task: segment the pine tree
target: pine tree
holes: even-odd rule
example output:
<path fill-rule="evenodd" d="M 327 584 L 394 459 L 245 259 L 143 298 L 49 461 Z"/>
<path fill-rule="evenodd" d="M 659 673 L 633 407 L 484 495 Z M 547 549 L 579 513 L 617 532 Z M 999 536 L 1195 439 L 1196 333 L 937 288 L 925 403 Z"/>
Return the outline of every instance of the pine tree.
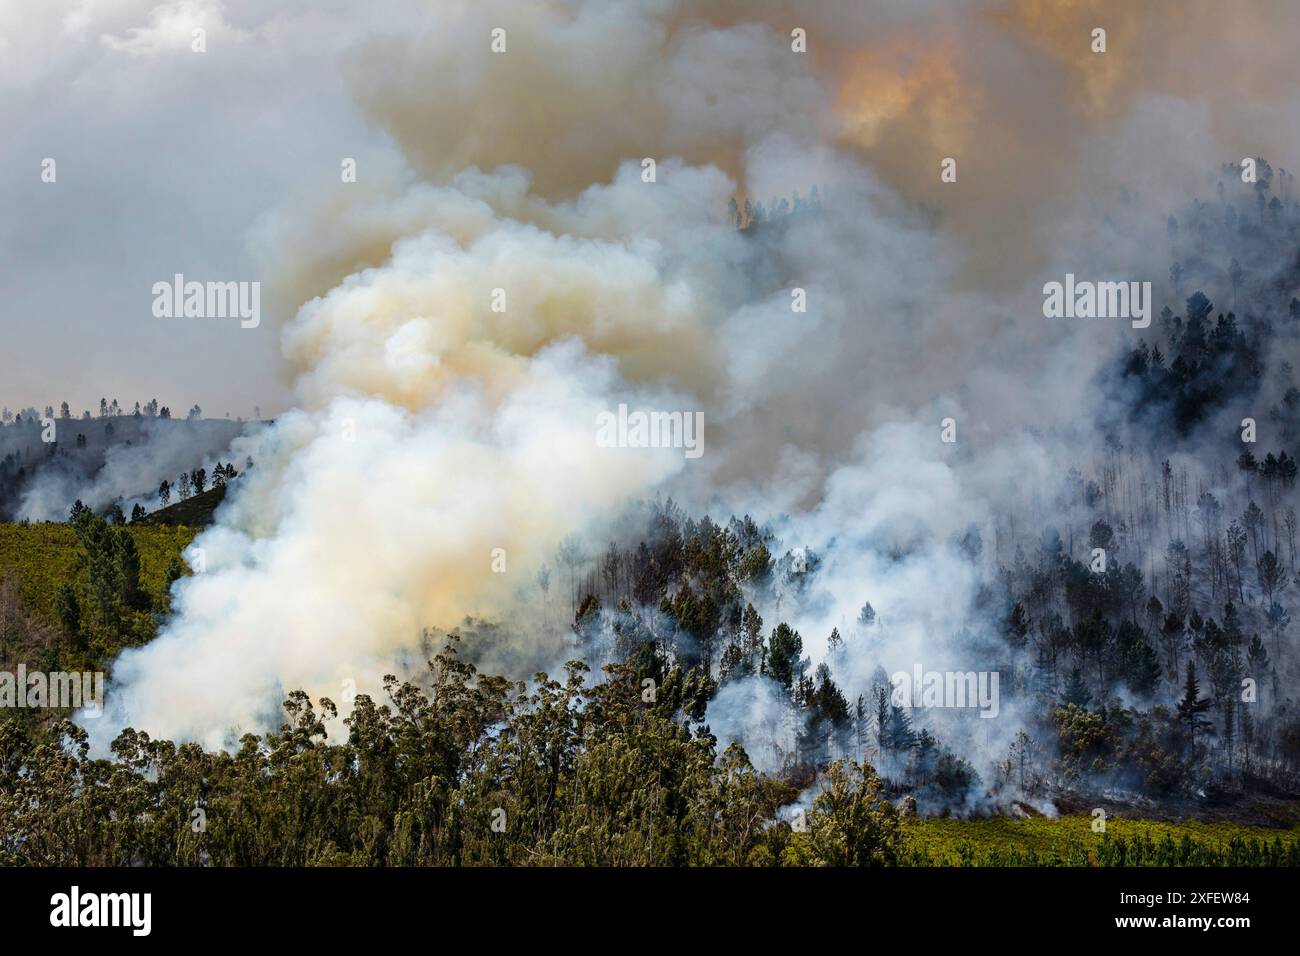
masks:
<path fill-rule="evenodd" d="M 1178 702 L 1177 711 L 1180 722 L 1186 727 L 1189 738 L 1189 752 L 1195 753 L 1195 739 L 1197 731 L 1212 727 L 1211 722 L 1202 715 L 1213 705 L 1210 699 L 1200 697 L 1199 686 L 1194 662 L 1189 660 L 1187 664 L 1183 698 Z"/>
<path fill-rule="evenodd" d="M 887 684 L 878 684 L 875 689 L 875 719 L 878 753 L 883 756 L 886 751 L 886 741 L 890 712 L 890 691 Z"/>
<path fill-rule="evenodd" d="M 1006 633 L 1008 642 L 1012 647 L 1019 648 L 1025 647 L 1030 627 L 1030 622 L 1028 614 L 1023 604 L 1018 601 L 1013 607 L 1008 619 Z"/>
<path fill-rule="evenodd" d="M 1274 592 L 1282 578 L 1283 570 L 1280 564 L 1271 550 L 1266 550 L 1259 560 L 1257 565 L 1259 584 L 1264 591 L 1267 601 L 1272 603 Z"/>
<path fill-rule="evenodd" d="M 1128 683 L 1133 690 L 1141 694 L 1150 694 L 1158 685 L 1163 672 L 1157 655 L 1148 642 L 1142 637 L 1129 644 L 1127 667 L 1128 673 Z"/>
<path fill-rule="evenodd" d="M 169 562 L 166 569 L 165 575 L 168 587 L 182 576 L 184 568 L 179 558 L 173 556 Z"/>
<path fill-rule="evenodd" d="M 75 590 L 70 583 L 64 582 L 55 593 L 55 610 L 66 634 L 71 638 L 75 646 L 82 647 L 84 643 L 81 631 L 81 608 Z"/>
<path fill-rule="evenodd" d="M 859 693 L 854 708 L 856 758 L 859 763 L 863 760 L 863 751 L 869 731 L 868 726 L 865 696 Z"/>
<path fill-rule="evenodd" d="M 1240 708 L 1240 725 L 1242 744 L 1242 756 L 1243 768 L 1249 773 L 1251 768 L 1251 755 L 1255 733 L 1254 722 L 1251 712 L 1251 704 L 1243 702 Z"/>
<path fill-rule="evenodd" d="M 125 529 L 119 529 L 114 536 L 113 547 L 119 585 L 119 599 L 129 606 L 136 606 L 140 597 L 140 557 L 131 533 Z"/>
<path fill-rule="evenodd" d="M 1044 641 L 1039 647 L 1034 672 L 1034 690 L 1037 697 L 1042 701 L 1048 701 L 1055 698 L 1057 691 L 1057 661 L 1055 652 L 1048 642 Z"/>
<path fill-rule="evenodd" d="M 802 652 L 802 640 L 800 634 L 782 622 L 772 633 L 769 639 L 768 673 L 788 690 L 792 689 L 796 661 Z"/>
<path fill-rule="evenodd" d="M 1280 658 L 1280 637 L 1290 624 L 1290 616 L 1288 611 L 1277 602 L 1272 602 L 1266 614 L 1266 619 L 1274 635 L 1275 657 Z"/>
<path fill-rule="evenodd" d="M 915 748 L 917 741 L 917 732 L 913 729 L 911 717 L 904 707 L 890 704 L 885 736 L 885 749 L 890 753 L 900 754 Z"/>
<path fill-rule="evenodd" d="M 1092 697 L 1083 679 L 1081 668 L 1075 666 L 1071 671 L 1062 695 L 1062 703 L 1066 705 L 1074 705 L 1085 710 L 1091 701 Z"/>

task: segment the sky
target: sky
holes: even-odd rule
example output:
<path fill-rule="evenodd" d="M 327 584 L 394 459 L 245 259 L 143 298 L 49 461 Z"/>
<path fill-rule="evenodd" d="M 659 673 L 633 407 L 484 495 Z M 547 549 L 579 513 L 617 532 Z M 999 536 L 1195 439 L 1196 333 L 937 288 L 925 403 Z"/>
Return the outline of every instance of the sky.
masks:
<path fill-rule="evenodd" d="M 248 244 L 264 211 L 304 190 L 341 189 L 340 163 L 345 156 L 359 160 L 361 170 L 383 139 L 355 110 L 339 69 L 339 48 L 413 10 L 410 3 L 367 2 L 365 26 L 355 16 L 356 4 L 328 1 L 288 5 L 212 0 L 94 0 L 31 2 L 0 0 L 0 191 L 0 286 L 4 291 L 0 320 L 0 403 L 13 408 L 69 402 L 74 411 L 97 408 L 100 397 L 118 398 L 126 409 L 154 398 L 180 412 L 197 402 L 208 416 L 252 417 L 256 405 L 268 416 L 284 408 L 290 397 L 279 366 L 278 328 L 286 316 L 264 302 L 258 328 L 241 328 L 238 320 L 154 317 L 152 286 L 179 273 L 198 281 L 257 281 L 263 277 Z M 206 30 L 206 53 L 192 51 L 194 25 Z M 46 158 L 55 159 L 55 182 L 41 180 Z"/>
<path fill-rule="evenodd" d="M 345 156 L 359 160 L 359 185 L 406 171 L 442 178 L 467 164 L 528 163 L 530 151 L 548 149 L 547 132 L 587 111 L 600 118 L 572 136 L 603 136 L 537 176 L 536 187 L 552 194 L 611 179 L 615 156 L 640 148 L 637 111 L 617 108 L 629 90 L 615 86 L 576 95 L 583 81 L 634 48 L 647 17 L 662 11 L 664 22 L 738 20 L 737 11 L 781 32 L 796 18 L 813 32 L 811 54 L 839 88 L 819 91 L 838 107 L 833 140 L 858 149 L 888 183 L 915 198 L 944 206 L 947 225 L 967 239 L 966 274 L 981 283 L 1032 264 L 1070 210 L 1058 205 L 1116 182 L 1085 182 L 1119 164 L 1127 181 L 1188 192 L 1188 170 L 1206 168 L 1199 150 L 1179 168 L 1185 141 L 1215 142 L 1242 155 L 1276 154 L 1298 134 L 1295 111 L 1278 107 L 1294 87 L 1293 5 L 1259 1 L 1235 5 L 1231 15 L 1213 3 L 1043 3 L 1031 0 L 792 5 L 771 1 L 629 0 L 618 7 L 637 16 L 599 15 L 589 61 L 566 80 L 570 94 L 537 111 L 487 109 L 454 71 L 478 62 L 437 37 L 460 34 L 476 6 L 455 0 L 367 0 L 363 17 L 349 0 L 41 0 L 0 0 L 0 289 L 0 403 L 13 408 L 70 402 L 75 412 L 115 397 L 127 408 L 152 398 L 180 410 L 198 402 L 210 416 L 272 414 L 293 404 L 278 334 L 301 301 L 264 301 L 260 327 L 243 329 L 230 320 L 156 318 L 151 287 L 179 273 L 200 281 L 265 281 L 269 258 L 256 252 L 277 209 L 329 206 Z M 754 116 L 720 113 L 717 102 L 767 103 L 792 112 L 807 109 L 809 88 L 772 81 L 781 70 L 754 70 L 746 96 L 694 96 L 711 63 L 735 77 L 739 30 L 699 57 L 697 71 L 667 76 L 668 92 L 684 105 L 681 122 L 713 125 L 728 145 L 676 143 L 688 162 L 712 161 L 735 174 L 734 150 Z M 963 179 L 980 187 L 944 191 L 932 167 L 942 155 L 959 155 Z M 528 91 L 473 74 L 490 102 L 527 97 Z M 1079 41 L 1096 21 L 1109 29 L 1110 54 L 1097 58 Z M 492 4 L 493 15 L 506 22 L 548 5 Z M 1136 152 L 1162 157 L 1145 172 L 1112 160 Z M 46 158 L 56 160 L 56 182 L 41 181 Z M 206 52 L 192 50 L 194 28 L 205 29 Z M 495 115 L 519 125 L 506 136 Z M 1113 122 L 1121 114 L 1142 118 L 1125 126 Z"/>

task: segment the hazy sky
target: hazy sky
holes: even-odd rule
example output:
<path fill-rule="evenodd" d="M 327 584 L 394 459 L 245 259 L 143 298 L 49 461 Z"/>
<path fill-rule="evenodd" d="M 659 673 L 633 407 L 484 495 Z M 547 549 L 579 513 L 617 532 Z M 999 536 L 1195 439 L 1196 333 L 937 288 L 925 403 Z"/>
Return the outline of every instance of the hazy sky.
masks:
<path fill-rule="evenodd" d="M 533 109 L 528 59 L 480 75 L 488 9 L 457 0 L 0 0 L 0 405 L 95 407 L 101 395 L 130 405 L 155 397 L 179 412 L 198 401 L 208 415 L 274 413 L 292 401 L 281 369 L 279 329 L 297 303 L 263 301 L 261 327 L 243 330 L 236 319 L 157 319 L 152 313 L 152 285 L 179 272 L 196 281 L 264 281 L 258 263 L 293 261 L 295 249 L 258 260 L 250 250 L 264 216 L 305 211 L 351 206 L 387 171 L 408 161 L 419 175 L 444 177 L 467 164 L 525 163 L 541 190 L 610 179 L 618 160 L 656 146 L 737 173 L 733 146 L 651 139 L 623 102 L 637 87 L 552 96 L 545 109 Z M 828 3 L 793 6 L 815 40 L 811 54 L 836 79 L 840 144 L 854 146 L 890 186 L 943 207 L 951 230 L 967 239 L 969 274 L 1022 281 L 1043 251 L 1067 234 L 1058 226 L 1079 196 L 1111 195 L 1120 184 L 1181 197 L 1210 186 L 1215 165 L 1247 154 L 1277 155 L 1295 141 L 1293 25 L 1300 7 L 1280 2 L 1243 2 L 1227 17 L 1211 2 L 1042 4 L 1029 0 L 881 0 Z M 736 135 L 763 105 L 798 115 L 812 88 L 774 82 L 771 68 L 755 72 L 756 95 L 725 112 L 693 95 L 700 76 L 679 65 L 665 75 L 665 97 L 691 106 L 691 121 Z M 666 19 L 725 20 L 739 9 L 783 33 L 794 15 L 776 0 L 621 0 L 619 11 L 672 11 Z M 575 62 L 570 84 L 619 62 L 645 21 L 620 34 L 612 11 Z M 698 68 L 736 74 L 727 58 L 742 30 L 717 49 L 698 50 Z M 548 4 L 492 4 L 490 15 L 517 25 Z M 934 163 L 947 154 L 962 157 L 961 188 L 941 185 Z M 344 199 L 339 165 L 344 156 L 358 159 L 361 189 Z M 1110 28 L 1112 51 L 1097 58 L 1084 41 L 1097 22 Z M 348 247 L 354 237 L 310 234 L 312 245 Z M 318 222 L 364 231 L 366 221 L 323 215 Z M 206 53 L 191 51 L 194 26 L 206 29 Z M 57 183 L 42 182 L 42 160 L 57 161 Z M 550 133 L 569 118 L 577 131 L 558 141 Z M 565 153 L 564 163 L 533 163 L 549 152 Z M 402 37 L 399 43 L 366 44 L 380 35 Z"/>
<path fill-rule="evenodd" d="M 231 457 L 257 461 L 200 542 L 207 569 L 180 586 L 164 633 L 114 664 L 114 706 L 96 733 L 127 725 L 220 745 L 231 729 L 274 723 L 284 688 L 376 687 L 415 653 L 424 627 L 451 627 L 466 617 L 536 622 L 535 575 L 569 533 L 597 543 L 633 502 L 661 492 L 693 506 L 798 521 L 795 541 L 839 551 L 822 573 L 835 597 L 782 617 L 809 635 L 857 618 L 867 580 L 882 620 L 895 620 L 899 660 L 932 659 L 934 636 L 964 634 L 980 589 L 948 542 L 1033 500 L 1053 501 L 1069 468 L 1102 453 L 1096 382 L 1132 333 L 1124 324 L 1045 322 L 1042 282 L 1077 273 L 1162 284 L 1173 252 L 1165 218 L 1199 194 L 1213 195 L 1222 162 L 1291 152 L 1297 137 L 1294 5 L 1107 1 L 1065 4 L 1023 0 L 424 0 L 267 4 L 250 0 L 124 0 L 0 13 L 0 82 L 11 125 L 4 150 L 6 336 L 0 402 L 89 404 L 101 395 L 244 415 L 285 406 L 279 354 L 293 363 L 297 411 L 237 441 Z M 681 455 L 607 455 L 592 431 L 598 415 L 622 403 L 706 414 L 708 456 L 690 470 Z M 265 314 L 255 331 L 232 319 L 155 319 L 150 287 L 180 271 L 192 280 L 263 281 Z M 743 236 L 726 221 L 728 199 L 807 196 L 819 185 L 825 213 Z M 524 659 L 562 652 L 543 626 L 509 631 Z M 938 425 L 961 419 L 962 444 L 943 442 Z M 339 181 L 342 158 L 358 159 L 359 185 Z M 44 156 L 59 160 L 58 183 L 39 181 Z M 487 41 L 505 24 L 511 47 L 497 56 Z M 811 308 L 796 311 L 786 285 L 810 292 Z M 190 51 L 195 24 L 206 27 L 207 53 Z M 940 179 L 942 158 L 958 158 L 959 178 Z M 941 210 L 939 224 L 917 213 L 918 199 Z M 658 157 L 661 178 L 643 179 L 644 161 Z M 516 577 L 488 565 L 498 549 Z M 1091 49 L 1100 23 L 1110 45 Z"/>
<path fill-rule="evenodd" d="M 208 415 L 251 416 L 256 404 L 268 415 L 290 400 L 278 370 L 280 316 L 265 302 L 260 328 L 242 330 L 237 319 L 155 319 L 151 286 L 179 272 L 191 280 L 259 280 L 246 243 L 259 214 L 303 189 L 345 188 L 338 175 L 342 157 L 364 158 L 381 143 L 382 134 L 367 130 L 340 77 L 338 53 L 369 29 L 394 26 L 389 10 L 413 6 L 368 0 L 363 21 L 355 3 L 320 0 L 307 12 L 249 0 L 187 0 L 160 5 L 158 0 L 0 0 L 0 209 L 0 324 L 0 403 L 11 408 L 70 402 L 75 412 L 116 396 L 126 408 L 154 397 L 180 412 L 197 401 Z M 193 24 L 206 27 L 206 53 L 191 51 Z M 42 161 L 49 156 L 57 162 L 57 182 L 41 182 Z"/>

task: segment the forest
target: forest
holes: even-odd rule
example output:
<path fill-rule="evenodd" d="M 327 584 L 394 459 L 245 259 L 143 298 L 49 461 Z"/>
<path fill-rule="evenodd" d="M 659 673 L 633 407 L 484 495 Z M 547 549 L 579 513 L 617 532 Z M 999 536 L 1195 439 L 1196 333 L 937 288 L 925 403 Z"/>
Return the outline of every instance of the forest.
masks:
<path fill-rule="evenodd" d="M 863 580 L 856 615 L 823 633 L 801 632 L 796 619 L 820 600 L 823 542 L 783 541 L 780 516 L 690 514 L 670 497 L 639 502 L 607 544 L 566 537 L 550 564 L 533 570 L 527 599 L 541 626 L 564 634 L 563 672 L 501 675 L 481 668 L 513 623 L 471 618 L 451 630 L 426 629 L 420 647 L 429 668 L 343 702 L 288 689 L 280 729 L 214 750 L 123 731 L 107 756 L 92 753 L 85 728 L 65 715 L 0 712 L 0 863 L 50 865 L 927 865 L 931 864 L 1192 865 L 1300 864 L 1300 720 L 1295 689 L 1300 670 L 1292 612 L 1300 585 L 1295 494 L 1300 403 L 1291 362 L 1300 322 L 1300 261 L 1295 256 L 1300 204 L 1279 198 L 1291 177 L 1262 161 L 1260 181 L 1246 187 L 1225 167 L 1216 199 L 1191 203 L 1167 221 L 1173 260 L 1160 320 L 1118 349 L 1099 381 L 1101 452 L 1072 463 L 1049 493 L 1029 493 L 939 547 L 979 582 L 968 628 L 951 638 L 998 673 L 1003 720 L 1015 722 L 996 752 L 973 742 L 971 724 L 897 702 L 888 671 L 892 621 Z M 192 571 L 181 555 L 199 528 L 127 520 L 116 498 L 93 508 L 71 501 L 67 520 L 0 526 L 0 668 L 22 659 L 51 669 L 109 669 L 122 648 L 147 644 L 169 613 L 173 585 Z M 777 702 L 763 758 L 717 733 L 717 701 L 742 682 L 760 682 Z M 1037 850 L 1013 835 L 982 844 L 939 836 L 956 819 L 1053 827 L 1063 839 Z M 755 241 L 822 211 L 818 199 L 732 210 L 733 226 Z M 185 465 L 175 486 L 169 473 L 140 480 L 159 508 L 206 490 L 207 472 Z M 880 544 L 894 564 L 908 562 L 908 545 Z M 219 465 L 221 488 L 243 480 L 232 465 Z M 1208 831 L 1179 830 L 1188 820 L 1212 824 Z"/>

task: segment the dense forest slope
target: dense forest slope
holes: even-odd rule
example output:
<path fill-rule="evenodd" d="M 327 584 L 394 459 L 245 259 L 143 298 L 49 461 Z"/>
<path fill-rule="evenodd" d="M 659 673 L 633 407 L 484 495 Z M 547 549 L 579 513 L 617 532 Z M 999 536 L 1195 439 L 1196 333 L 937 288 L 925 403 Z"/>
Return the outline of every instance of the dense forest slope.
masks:
<path fill-rule="evenodd" d="M 468 620 L 449 632 L 425 631 L 426 673 L 414 672 L 334 701 L 289 689 L 281 728 L 214 752 L 125 731 L 110 760 L 92 758 L 83 727 L 0 718 L 4 758 L 0 771 L 0 859 L 29 862 L 760 864 L 958 862 L 1297 863 L 1296 809 L 1300 804 L 1300 656 L 1291 616 L 1300 583 L 1296 489 L 1300 402 L 1293 363 L 1300 326 L 1300 206 L 1269 191 L 1290 181 L 1264 164 L 1260 182 L 1242 185 L 1228 170 L 1214 200 L 1193 202 L 1168 220 L 1171 265 L 1157 321 L 1122 345 L 1099 377 L 1094 426 L 1106 441 L 1062 466 L 1049 494 L 1028 490 L 948 542 L 885 537 L 869 545 L 880 564 L 903 568 L 924 548 L 975 583 L 970 619 L 956 634 L 937 635 L 997 679 L 999 722 L 902 701 L 893 693 L 900 622 L 876 607 L 873 580 L 851 581 L 854 614 L 815 634 L 801 628 L 844 582 L 826 575 L 844 542 L 790 538 L 781 515 L 692 515 L 668 498 L 635 505 L 607 544 L 567 538 L 525 591 L 529 621 Z M 70 526 L 6 527 L 0 567 L 21 636 L 7 656 L 102 663 L 115 649 L 147 640 L 169 607 L 168 586 L 186 572 L 178 556 L 191 530 L 76 509 Z M 493 674 L 501 645 L 538 631 L 552 635 L 568 663 L 548 674 Z M 965 841 L 929 817 L 996 818 Z M 1021 816 L 1016 846 L 974 838 Z M 737 222 L 760 245 L 780 221 Z M 179 510 L 196 523 L 211 514 L 203 494 Z M 1170 828 L 1150 821 L 1192 818 L 1223 829 Z M 1102 834 L 1097 819 L 1146 819 Z M 1261 841 L 1243 822 L 1279 826 Z M 780 213 L 816 217 L 816 206 Z"/>

